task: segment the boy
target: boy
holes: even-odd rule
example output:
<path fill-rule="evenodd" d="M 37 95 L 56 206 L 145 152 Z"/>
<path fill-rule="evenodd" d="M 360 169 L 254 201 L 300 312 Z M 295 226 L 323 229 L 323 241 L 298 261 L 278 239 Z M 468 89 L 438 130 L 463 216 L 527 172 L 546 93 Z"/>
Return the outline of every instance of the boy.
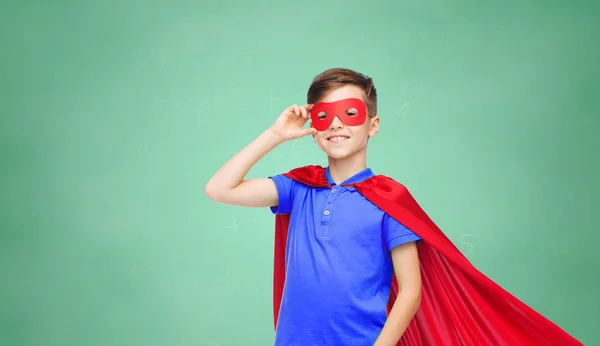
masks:
<path fill-rule="evenodd" d="M 366 165 L 367 143 L 378 132 L 377 95 L 371 78 L 351 70 L 337 68 L 325 71 L 316 77 L 309 88 L 306 106 L 290 106 L 277 119 L 274 124 L 227 162 L 208 182 L 205 189 L 206 195 L 217 202 L 248 207 L 270 207 L 277 219 L 274 297 L 275 345 L 409 345 L 544 344 L 579 345 L 577 341 L 510 295 L 474 269 L 417 205 L 404 187 L 389 178 L 375 175 Z M 308 166 L 268 178 L 244 179 L 251 167 L 278 144 L 310 134 L 328 157 L 328 167 Z M 302 128 L 310 118 L 310 127 Z M 494 305 L 496 300 L 501 301 L 500 307 Z"/>

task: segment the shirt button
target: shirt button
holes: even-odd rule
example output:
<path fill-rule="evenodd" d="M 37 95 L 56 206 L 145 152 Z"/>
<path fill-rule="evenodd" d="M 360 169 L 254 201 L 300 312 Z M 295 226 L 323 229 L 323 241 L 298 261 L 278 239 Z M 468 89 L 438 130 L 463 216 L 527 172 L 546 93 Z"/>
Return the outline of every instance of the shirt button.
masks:
<path fill-rule="evenodd" d="M 337 190 L 334 188 L 333 190 L 332 188 L 332 193 L 336 193 Z"/>
<path fill-rule="evenodd" d="M 324 213 L 324 215 L 329 215 L 330 211 L 329 213 L 329 210 L 325 210 Z"/>

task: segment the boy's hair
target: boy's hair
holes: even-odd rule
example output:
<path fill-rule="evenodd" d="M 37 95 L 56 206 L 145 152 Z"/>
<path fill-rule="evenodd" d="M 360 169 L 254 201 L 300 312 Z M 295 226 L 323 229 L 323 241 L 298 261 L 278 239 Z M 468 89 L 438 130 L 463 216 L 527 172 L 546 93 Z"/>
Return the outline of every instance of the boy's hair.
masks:
<path fill-rule="evenodd" d="M 377 114 L 377 96 L 376 89 L 371 78 L 361 73 L 345 68 L 332 68 L 321 73 L 314 78 L 307 92 L 307 103 L 312 104 L 316 103 L 329 92 L 337 88 L 347 85 L 354 85 L 362 89 L 366 97 L 365 101 L 368 115 L 372 117 Z"/>

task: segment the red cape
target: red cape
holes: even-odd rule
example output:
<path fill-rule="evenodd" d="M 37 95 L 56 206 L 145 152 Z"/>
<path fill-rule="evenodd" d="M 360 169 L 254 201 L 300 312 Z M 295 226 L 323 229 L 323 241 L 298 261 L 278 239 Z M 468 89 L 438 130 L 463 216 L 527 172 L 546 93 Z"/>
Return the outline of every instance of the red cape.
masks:
<path fill-rule="evenodd" d="M 516 298 L 476 269 L 424 212 L 406 188 L 389 177 L 378 175 L 359 183 L 352 184 L 363 196 L 423 239 L 418 245 L 422 279 L 422 299 L 419 309 L 397 345 L 441 345 L 445 346 L 460 345 L 505 345 L 509 346 L 526 345 L 556 345 L 565 346 L 582 344 L 553 323 Z M 276 328 L 285 279 L 285 260 L 286 242 L 290 215 L 277 215 L 275 236 L 273 311 Z M 325 168 L 318 166 L 307 166 L 292 170 L 284 175 L 312 187 L 329 187 L 325 174 Z M 398 290 L 397 280 L 393 276 L 388 311 L 393 306 Z"/>

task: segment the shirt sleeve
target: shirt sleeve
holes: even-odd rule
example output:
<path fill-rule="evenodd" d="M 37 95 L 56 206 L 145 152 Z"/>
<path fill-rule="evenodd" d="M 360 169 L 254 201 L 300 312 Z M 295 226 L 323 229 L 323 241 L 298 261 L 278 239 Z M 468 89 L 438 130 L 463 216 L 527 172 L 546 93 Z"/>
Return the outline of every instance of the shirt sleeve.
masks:
<path fill-rule="evenodd" d="M 384 216 L 383 225 L 383 230 L 384 238 L 389 252 L 395 247 L 405 243 L 413 241 L 417 242 L 422 241 L 420 237 L 402 224 L 390 216 L 386 213 Z"/>
<path fill-rule="evenodd" d="M 294 180 L 283 175 L 276 175 L 268 178 L 272 179 L 276 186 L 278 194 L 278 205 L 272 206 L 270 208 L 273 214 L 290 214 L 292 209 L 293 195 L 294 190 L 295 182 Z"/>

